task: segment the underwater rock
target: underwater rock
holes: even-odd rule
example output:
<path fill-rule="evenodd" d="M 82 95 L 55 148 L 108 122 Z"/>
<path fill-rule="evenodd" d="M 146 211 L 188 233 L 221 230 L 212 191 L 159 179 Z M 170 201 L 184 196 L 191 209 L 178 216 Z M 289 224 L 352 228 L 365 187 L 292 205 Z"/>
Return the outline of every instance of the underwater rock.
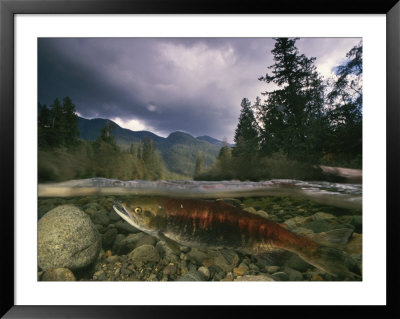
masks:
<path fill-rule="evenodd" d="M 183 275 L 177 278 L 176 281 L 202 281 L 205 279 L 203 275 L 203 274 L 196 270 L 190 270 L 190 271 Z"/>
<path fill-rule="evenodd" d="M 350 254 L 361 254 L 362 252 L 362 234 L 354 233 L 353 233 L 352 237 L 349 242 L 346 246 L 345 249 L 346 252 Z"/>
<path fill-rule="evenodd" d="M 217 256 L 213 258 L 214 264 L 216 266 L 222 269 L 223 271 L 228 272 L 232 271 L 234 267 L 238 265 L 239 261 L 239 257 L 236 252 L 229 250 L 222 249 L 224 250 L 217 251 Z"/>
<path fill-rule="evenodd" d="M 205 280 L 208 280 L 210 277 L 210 272 L 208 268 L 203 266 L 202 266 L 198 268 L 198 271 L 202 274 L 203 274 Z"/>
<path fill-rule="evenodd" d="M 171 265 L 167 265 L 163 270 L 163 274 L 166 275 L 175 275 L 177 272 L 177 266 L 174 264 L 169 264 Z"/>
<path fill-rule="evenodd" d="M 171 263 L 176 263 L 180 260 L 178 256 L 180 253 L 179 247 L 171 245 L 170 245 L 166 242 L 162 240 L 161 240 L 157 242 L 156 247 L 159 253 L 167 262 Z"/>
<path fill-rule="evenodd" d="M 130 250 L 127 249 L 123 244 L 126 237 L 125 235 L 121 234 L 117 234 L 114 241 L 112 248 L 112 250 L 114 254 L 125 254 L 129 252 Z"/>
<path fill-rule="evenodd" d="M 198 265 L 201 265 L 204 260 L 210 257 L 207 251 L 205 250 L 200 249 L 196 248 L 192 248 L 188 254 L 187 255 L 188 259 L 194 263 Z"/>
<path fill-rule="evenodd" d="M 285 224 L 291 229 L 298 227 L 296 226 L 301 226 L 311 221 L 311 219 L 310 217 L 296 216 L 297 217 L 293 217 L 285 221 L 284 224 Z"/>
<path fill-rule="evenodd" d="M 140 235 L 142 236 L 138 236 L 138 240 L 136 242 L 136 248 L 145 245 L 150 245 L 155 246 L 156 242 L 157 242 L 156 238 L 145 233 L 139 233 L 136 235 Z"/>
<path fill-rule="evenodd" d="M 129 259 L 135 264 L 151 262 L 158 262 L 160 259 L 159 254 L 157 250 L 154 246 L 150 245 L 143 245 L 139 247 L 134 249 L 129 255 Z"/>
<path fill-rule="evenodd" d="M 354 216 L 353 217 L 351 223 L 355 228 L 354 231 L 358 233 L 362 233 L 362 216 L 356 215 Z"/>
<path fill-rule="evenodd" d="M 326 232 L 331 230 L 335 228 L 335 224 L 329 221 L 325 220 L 314 220 L 316 221 L 312 221 L 303 225 L 303 227 L 311 230 L 315 233 Z"/>
<path fill-rule="evenodd" d="M 271 275 L 273 279 L 275 279 L 277 281 L 288 281 L 289 279 L 289 275 L 285 272 L 280 271 L 280 272 L 275 273 Z"/>
<path fill-rule="evenodd" d="M 269 274 L 272 274 L 277 272 L 281 269 L 280 268 L 279 266 L 268 266 L 267 265 L 266 270 Z"/>
<path fill-rule="evenodd" d="M 109 211 L 107 215 L 108 215 L 108 217 L 111 221 L 112 222 L 117 222 L 121 220 L 121 217 L 113 210 L 115 209 L 113 209 Z"/>
<path fill-rule="evenodd" d="M 336 217 L 334 215 L 322 212 L 319 212 L 315 213 L 315 214 L 311 216 L 312 220 L 316 221 L 319 220 L 324 220 L 335 219 Z"/>
<path fill-rule="evenodd" d="M 245 275 L 237 278 L 232 281 L 275 281 L 275 279 L 268 275 L 264 274 L 260 275 Z"/>
<path fill-rule="evenodd" d="M 107 226 L 110 222 L 110 220 L 106 211 L 105 210 L 101 210 L 92 216 L 92 219 L 93 223 L 98 224 L 105 226 Z"/>
<path fill-rule="evenodd" d="M 242 276 L 247 272 L 249 268 L 246 266 L 241 266 L 233 268 L 233 273 L 238 276 Z"/>
<path fill-rule="evenodd" d="M 73 273 L 67 268 L 53 268 L 55 269 L 50 269 L 44 272 L 42 272 L 42 276 L 38 277 L 38 281 L 76 281 L 76 279 Z"/>
<path fill-rule="evenodd" d="M 138 233 L 141 231 L 131 225 L 125 221 L 123 220 L 117 221 L 119 222 L 114 223 L 114 225 L 120 233 L 125 234 Z"/>
<path fill-rule="evenodd" d="M 111 249 L 117 236 L 118 232 L 115 228 L 109 228 L 102 236 L 102 248 L 106 250 L 107 249 Z"/>
<path fill-rule="evenodd" d="M 301 272 L 298 271 L 288 267 L 284 267 L 283 272 L 289 275 L 289 281 L 299 281 L 303 280 L 303 276 Z"/>
<path fill-rule="evenodd" d="M 41 281 L 76 281 L 76 279 L 74 275 L 70 269 L 66 268 L 53 268 L 47 270 L 43 273 L 41 277 Z"/>
<path fill-rule="evenodd" d="M 45 270 L 52 268 L 66 267 L 75 270 L 90 265 L 97 257 L 101 248 L 101 238 L 95 226 L 87 215 L 77 207 L 70 205 L 63 205 L 55 208 L 44 215 L 38 222 L 38 266 Z"/>

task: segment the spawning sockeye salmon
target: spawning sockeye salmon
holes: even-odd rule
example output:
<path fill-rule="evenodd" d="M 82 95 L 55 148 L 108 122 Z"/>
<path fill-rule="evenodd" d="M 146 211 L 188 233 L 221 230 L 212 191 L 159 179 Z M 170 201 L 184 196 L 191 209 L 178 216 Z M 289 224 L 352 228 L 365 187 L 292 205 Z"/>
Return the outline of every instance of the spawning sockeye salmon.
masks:
<path fill-rule="evenodd" d="M 350 257 L 337 248 L 322 245 L 307 237 L 301 236 L 292 232 L 278 224 L 260 216 L 246 211 L 222 201 L 213 201 L 186 199 L 162 198 L 133 198 L 124 202 L 115 201 L 113 208 L 121 217 L 136 228 L 153 236 L 158 237 L 163 236 L 180 244 L 191 247 L 201 247 L 213 249 L 225 248 L 236 249 L 248 249 L 256 253 L 270 250 L 275 248 L 287 250 L 296 254 L 308 263 L 334 276 L 344 279 L 356 278 L 360 276 L 350 272 L 347 266 Z"/>

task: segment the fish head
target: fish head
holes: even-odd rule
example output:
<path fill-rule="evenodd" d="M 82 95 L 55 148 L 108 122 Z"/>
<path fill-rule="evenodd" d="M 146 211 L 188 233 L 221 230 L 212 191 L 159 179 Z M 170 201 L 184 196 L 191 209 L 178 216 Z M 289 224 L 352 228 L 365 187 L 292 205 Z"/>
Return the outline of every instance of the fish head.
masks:
<path fill-rule="evenodd" d="M 156 201 L 152 200 L 147 200 L 134 199 L 122 202 L 117 200 L 114 201 L 113 208 L 117 214 L 130 224 L 136 228 L 142 231 L 150 234 L 155 235 L 165 227 L 166 221 L 166 217 L 165 210 Z"/>

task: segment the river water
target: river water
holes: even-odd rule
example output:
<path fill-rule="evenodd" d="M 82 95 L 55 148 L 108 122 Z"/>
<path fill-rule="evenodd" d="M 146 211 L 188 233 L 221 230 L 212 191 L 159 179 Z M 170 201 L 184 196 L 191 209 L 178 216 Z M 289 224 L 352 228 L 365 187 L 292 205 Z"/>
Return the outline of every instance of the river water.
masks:
<path fill-rule="evenodd" d="M 249 212 L 260 215 L 302 236 L 322 236 L 334 230 L 348 230 L 345 242 L 340 248 L 356 262 L 360 274 L 362 266 L 362 185 L 325 182 L 310 182 L 295 180 L 273 180 L 258 182 L 224 181 L 213 182 L 205 181 L 147 181 L 143 180 L 125 181 L 101 178 L 92 178 L 58 183 L 38 185 L 38 221 L 49 211 L 61 205 L 68 204 L 77 207 L 90 217 L 101 237 L 101 248 L 100 257 L 88 268 L 74 272 L 76 280 L 105 280 L 122 281 L 129 280 L 173 281 L 268 280 L 295 280 L 310 281 L 314 280 L 333 281 L 338 279 L 310 265 L 306 264 L 291 253 L 270 254 L 267 258 L 232 250 L 220 251 L 184 247 L 166 248 L 164 241 L 139 231 L 118 216 L 113 209 L 114 200 L 122 201 L 134 197 L 168 197 L 188 199 L 224 200 Z M 142 245 L 156 247 L 159 254 L 157 261 L 138 263 L 132 259 L 132 253 Z M 43 270 L 39 268 L 40 279 Z"/>

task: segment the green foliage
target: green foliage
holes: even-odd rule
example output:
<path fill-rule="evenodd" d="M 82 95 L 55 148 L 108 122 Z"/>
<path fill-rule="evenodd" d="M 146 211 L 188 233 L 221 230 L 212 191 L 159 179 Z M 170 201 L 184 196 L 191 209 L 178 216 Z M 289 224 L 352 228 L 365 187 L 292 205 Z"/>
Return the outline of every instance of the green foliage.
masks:
<path fill-rule="evenodd" d="M 169 174 L 166 170 L 163 162 L 159 154 L 154 150 L 152 139 L 146 139 L 143 144 L 143 158 L 138 158 L 133 145 L 131 147 L 130 152 L 123 151 L 116 145 L 114 136 L 112 135 L 113 125 L 106 124 L 102 130 L 100 136 L 93 142 L 80 141 L 73 146 L 67 147 L 62 146 L 49 149 L 39 150 L 39 157 L 38 174 L 39 182 L 54 181 L 60 181 L 83 178 L 98 177 L 113 178 L 123 180 L 143 179 L 152 180 L 160 179 Z"/>
<path fill-rule="evenodd" d="M 362 150 L 362 41 L 348 52 L 346 56 L 349 59 L 336 68 L 336 76 L 331 82 L 331 90 L 327 96 L 329 108 L 328 116 L 330 124 L 330 129 L 324 156 L 322 160 L 325 163 L 346 163 L 346 166 L 351 165 L 360 168 L 362 164 L 361 158 Z"/>
<path fill-rule="evenodd" d="M 277 179 L 289 179 L 312 180 L 318 180 L 325 179 L 320 169 L 313 165 L 306 163 L 288 159 L 283 152 L 272 153 L 272 156 L 264 156 L 256 155 L 246 160 L 241 157 L 236 157 L 224 158 L 225 162 L 223 165 L 220 158 L 216 165 L 210 169 L 194 177 L 195 180 L 229 180 L 233 179 L 258 181 L 262 180 Z"/>
<path fill-rule="evenodd" d="M 269 155 L 282 149 L 290 159 L 312 162 L 318 160 L 321 136 L 316 132 L 324 132 L 326 128 L 324 118 L 324 87 L 322 79 L 318 73 L 314 64 L 315 58 L 307 58 L 304 54 L 300 55 L 295 45 L 296 39 L 278 38 L 272 51 L 275 63 L 268 68 L 272 70 L 271 75 L 267 74 L 259 80 L 277 85 L 278 89 L 262 93 L 266 98 L 265 103 L 258 106 L 258 117 L 261 123 L 261 149 L 263 154 Z"/>
<path fill-rule="evenodd" d="M 202 152 L 198 152 L 196 161 L 195 165 L 194 176 L 199 175 L 201 172 L 203 168 L 203 157 L 201 153 Z"/>
<path fill-rule="evenodd" d="M 331 90 L 325 98 L 327 85 L 317 71 L 314 64 L 315 58 L 309 58 L 299 53 L 295 45 L 296 39 L 278 38 L 272 51 L 275 63 L 268 68 L 273 71 L 258 80 L 274 84 L 278 88 L 261 94 L 267 96 L 263 104 L 258 97 L 253 108 L 257 111 L 255 116 L 248 100 L 243 99 L 241 104 L 242 108 L 235 134 L 236 146 L 231 150 L 225 145 L 221 148 L 215 166 L 194 176 L 196 180 L 203 180 L 237 179 L 242 180 L 261 180 L 277 178 L 311 180 L 326 180 L 332 178 L 324 174 L 317 164 L 334 165 L 357 168 L 361 167 L 362 151 L 362 92 L 361 88 L 362 78 L 362 47 L 361 43 L 350 50 L 347 55 L 348 60 L 336 69 L 336 78 L 331 84 Z"/>
<path fill-rule="evenodd" d="M 78 143 L 79 133 L 77 128 L 78 118 L 75 112 L 75 106 L 69 97 L 64 97 L 63 106 L 57 97 L 54 102 L 49 108 L 45 105 L 42 106 L 39 111 L 38 122 L 38 144 L 39 148 L 43 148 L 63 146 L 69 147 Z"/>
<path fill-rule="evenodd" d="M 105 126 L 101 129 L 101 133 L 100 136 L 96 139 L 95 144 L 97 144 L 99 146 L 102 142 L 109 145 L 116 150 L 117 148 L 114 135 L 113 136 L 113 131 L 115 127 L 113 123 L 110 121 L 108 121 Z"/>
<path fill-rule="evenodd" d="M 250 102 L 247 98 L 243 98 L 241 105 L 241 112 L 239 117 L 239 121 L 235 133 L 234 140 L 236 144 L 233 150 L 233 154 L 236 156 L 246 158 L 251 158 L 253 153 L 258 151 L 259 136 L 258 131 L 258 125 L 255 118 Z"/>

